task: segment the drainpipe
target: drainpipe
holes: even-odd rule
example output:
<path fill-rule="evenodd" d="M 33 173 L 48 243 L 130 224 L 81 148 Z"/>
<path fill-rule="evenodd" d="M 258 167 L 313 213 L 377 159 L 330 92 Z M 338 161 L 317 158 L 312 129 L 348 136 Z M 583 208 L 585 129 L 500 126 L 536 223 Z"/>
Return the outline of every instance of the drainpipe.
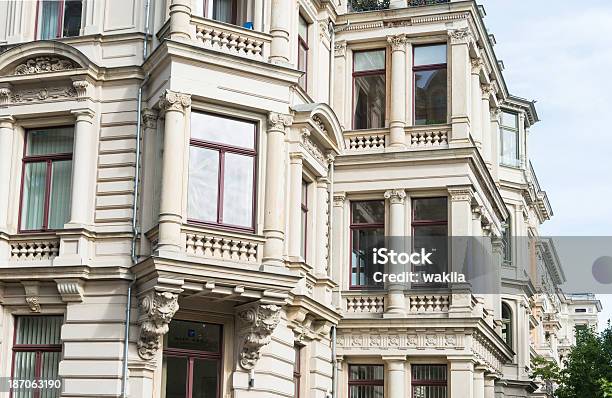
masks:
<path fill-rule="evenodd" d="M 140 164 L 142 129 L 142 95 L 144 86 L 148 83 L 149 75 L 147 74 L 139 86 L 137 101 L 137 121 L 136 144 L 136 155 L 134 185 L 134 191 L 132 209 L 133 213 L 132 218 L 132 228 L 131 257 L 133 266 L 138 262 L 138 258 L 136 254 L 136 248 L 139 231 L 137 225 L 137 213 L 139 194 Z M 132 291 L 136 281 L 135 276 L 129 283 L 127 291 L 127 298 L 125 314 L 124 342 L 123 355 L 121 398 L 127 398 L 128 368 L 129 341 L 130 319 L 131 319 Z M 143 65 L 148 56 L 148 39 L 150 27 L 150 0 L 146 0 L 145 7 L 145 33 L 143 41 Z"/>

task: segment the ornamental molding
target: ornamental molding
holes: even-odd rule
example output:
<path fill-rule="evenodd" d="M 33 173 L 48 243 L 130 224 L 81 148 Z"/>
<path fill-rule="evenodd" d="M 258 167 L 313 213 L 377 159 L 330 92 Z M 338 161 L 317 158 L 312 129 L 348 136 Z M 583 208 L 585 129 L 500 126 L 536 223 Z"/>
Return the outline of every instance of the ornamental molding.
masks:
<path fill-rule="evenodd" d="M 478 74 L 484 69 L 485 65 L 483 60 L 480 57 L 478 58 L 471 59 L 472 73 L 477 74 Z"/>
<path fill-rule="evenodd" d="M 241 341 L 241 345 L 239 355 L 239 362 L 242 368 L 249 370 L 253 369 L 261 356 L 261 349 L 265 346 L 270 343 L 273 333 L 280 321 L 281 310 L 281 306 L 274 304 L 265 304 L 261 302 L 256 302 L 240 306 L 237 310 L 237 317 L 239 324 L 237 329 Z"/>
<path fill-rule="evenodd" d="M 185 112 L 185 109 L 191 105 L 191 95 L 172 91 L 170 90 L 166 90 L 160 97 L 158 104 L 159 107 L 162 112 L 177 111 L 183 113 Z"/>
<path fill-rule="evenodd" d="M 329 26 L 329 19 L 324 19 L 320 21 L 319 22 L 319 35 L 320 39 L 326 38 L 330 39 L 331 38 Z"/>
<path fill-rule="evenodd" d="M 0 87 L 0 106 L 9 104 L 11 100 L 11 95 L 12 93 L 10 85 L 4 87 Z"/>
<path fill-rule="evenodd" d="M 82 302 L 84 297 L 84 281 L 77 279 L 57 279 L 56 281 L 57 289 L 61 297 L 63 302 Z"/>
<path fill-rule="evenodd" d="M 354 348 L 359 349 L 414 349 L 418 350 L 429 349 L 441 349 L 464 350 L 466 343 L 466 336 L 462 334 L 441 332 L 430 329 L 416 330 L 405 333 L 382 333 L 378 330 L 373 330 L 369 332 L 359 333 L 342 333 L 337 336 L 336 342 L 338 347 L 342 349 L 350 349 Z"/>
<path fill-rule="evenodd" d="M 14 104 L 31 103 L 45 101 L 73 99 L 78 97 L 77 90 L 71 86 L 54 86 L 52 87 L 44 87 L 16 90 L 14 91 L 10 90 L 10 93 L 3 93 L 9 97 L 9 100 L 5 104 L 11 103 Z M 3 101 L 7 101 L 5 98 Z"/>
<path fill-rule="evenodd" d="M 411 26 L 412 24 L 412 20 L 408 19 L 404 19 L 406 20 L 399 20 L 386 22 L 385 25 L 387 28 L 400 27 L 404 27 Z"/>
<path fill-rule="evenodd" d="M 489 83 L 485 83 L 480 85 L 483 93 L 483 99 L 487 99 L 487 101 L 490 97 L 495 95 L 495 90 L 496 92 L 494 85 Z"/>
<path fill-rule="evenodd" d="M 333 195 L 333 205 L 336 207 L 343 207 L 346 200 L 346 196 L 347 196 L 345 192 L 335 192 Z"/>
<path fill-rule="evenodd" d="M 29 308 L 31 312 L 36 313 L 40 313 L 41 311 L 39 292 L 40 285 L 39 282 L 31 281 L 22 281 L 21 283 L 24 289 L 25 293 L 25 301 Z"/>
<path fill-rule="evenodd" d="M 168 325 L 178 309 L 178 293 L 153 291 L 141 297 L 139 304 L 140 312 L 142 320 L 140 322 L 140 334 L 137 344 L 139 356 L 143 359 L 150 360 L 154 358 L 160 346 L 160 337 L 168 332 Z"/>
<path fill-rule="evenodd" d="M 292 125 L 293 121 L 293 116 L 291 115 L 272 112 L 268 113 L 269 130 L 279 131 L 285 133 L 286 128 Z"/>
<path fill-rule="evenodd" d="M 150 129 L 154 130 L 157 128 L 158 112 L 152 109 L 145 109 L 142 113 L 142 119 L 143 127 L 146 129 Z"/>
<path fill-rule="evenodd" d="M 387 190 L 384 194 L 384 199 L 389 199 L 391 204 L 403 204 L 406 197 L 406 193 L 405 190 Z"/>
<path fill-rule="evenodd" d="M 492 121 L 497 121 L 499 124 L 500 120 L 501 114 L 501 109 L 496 107 L 490 109 L 490 116 Z"/>
<path fill-rule="evenodd" d="M 63 57 L 51 56 L 39 56 L 41 57 L 29 58 L 24 62 L 16 66 L 13 72 L 13 75 L 25 75 L 72 70 L 81 67 L 71 60 Z"/>
<path fill-rule="evenodd" d="M 77 99 L 82 100 L 86 98 L 88 89 L 90 87 L 90 83 L 86 80 L 76 80 L 72 82 L 72 87 L 74 88 L 76 95 Z"/>
<path fill-rule="evenodd" d="M 471 202 L 474 196 L 474 193 L 472 189 L 473 188 L 467 187 L 463 188 L 449 188 L 448 191 L 452 202 L 462 201 L 466 201 Z"/>
<path fill-rule="evenodd" d="M 323 152 L 318 146 L 310 137 L 310 131 L 306 134 L 303 130 L 301 137 L 301 142 L 300 144 L 303 149 L 321 164 L 325 166 L 328 164 L 328 160 L 326 156 Z"/>
<path fill-rule="evenodd" d="M 336 42 L 334 45 L 334 56 L 337 57 L 344 57 L 346 54 L 347 43 L 344 41 L 340 42 Z"/>
<path fill-rule="evenodd" d="M 387 37 L 387 41 L 390 45 L 393 51 L 405 51 L 408 40 L 405 34 L 399 34 L 399 35 Z"/>
<path fill-rule="evenodd" d="M 471 17 L 469 13 L 451 13 L 449 14 L 442 14 L 426 16 L 418 17 L 414 17 L 410 20 L 413 25 L 416 24 L 433 23 L 446 21 L 465 20 Z"/>
<path fill-rule="evenodd" d="M 471 29 L 467 28 L 456 29 L 448 31 L 448 35 L 451 42 L 451 44 L 467 44 L 473 40 L 473 35 L 470 30 Z"/>

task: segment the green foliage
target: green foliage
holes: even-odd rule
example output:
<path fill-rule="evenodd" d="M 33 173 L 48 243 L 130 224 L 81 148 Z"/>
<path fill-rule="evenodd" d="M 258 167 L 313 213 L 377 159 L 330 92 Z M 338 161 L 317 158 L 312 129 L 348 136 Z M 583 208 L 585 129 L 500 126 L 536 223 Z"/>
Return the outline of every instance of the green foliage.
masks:
<path fill-rule="evenodd" d="M 350 0 L 350 5 L 352 10 L 357 12 L 362 11 L 366 11 L 377 10 L 388 9 L 390 4 L 390 0 Z"/>
<path fill-rule="evenodd" d="M 612 398 L 612 348 L 612 327 L 609 323 L 607 329 L 600 334 L 587 330 L 579 331 L 577 338 L 577 343 L 564 362 L 563 368 L 541 357 L 537 358 L 533 361 L 533 370 L 532 377 L 538 380 L 553 382 L 557 387 L 554 395 L 559 398 Z"/>

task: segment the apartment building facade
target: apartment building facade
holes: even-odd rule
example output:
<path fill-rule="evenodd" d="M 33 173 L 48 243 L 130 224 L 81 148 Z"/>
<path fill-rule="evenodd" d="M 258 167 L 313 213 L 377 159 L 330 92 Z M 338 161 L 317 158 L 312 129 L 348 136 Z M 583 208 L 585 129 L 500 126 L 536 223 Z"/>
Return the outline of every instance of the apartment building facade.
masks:
<path fill-rule="evenodd" d="M 0 393 L 0 397 L 381 397 L 456 398 L 529 397 L 540 387 L 529 378 L 530 359 L 550 348 L 557 355 L 556 337 L 536 338 L 554 323 L 548 320 L 563 274 L 551 242 L 539 239 L 538 227 L 553 214 L 528 158 L 528 128 L 539 120 L 533 103 L 509 93 L 484 20 L 484 9 L 472 1 L 186 0 L 104 0 L 16 1 L 0 2 L 0 326 L 0 377 L 61 380 L 61 387 Z M 385 237 L 427 236 L 477 237 L 485 242 L 474 256 L 493 259 L 487 282 L 495 288 L 485 293 L 454 286 L 430 290 L 393 284 L 373 289 L 363 241 Z"/>

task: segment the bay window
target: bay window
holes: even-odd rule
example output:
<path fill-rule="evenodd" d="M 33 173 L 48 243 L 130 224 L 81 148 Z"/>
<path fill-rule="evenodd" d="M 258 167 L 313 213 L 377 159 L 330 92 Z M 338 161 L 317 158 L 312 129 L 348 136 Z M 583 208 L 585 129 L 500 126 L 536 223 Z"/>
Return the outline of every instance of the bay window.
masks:
<path fill-rule="evenodd" d="M 349 365 L 349 377 L 348 381 L 349 393 L 349 398 L 384 398 L 384 365 Z"/>
<path fill-rule="evenodd" d="M 383 128 L 385 124 L 386 94 L 386 75 L 385 64 L 386 52 L 383 48 L 379 50 L 374 50 L 353 52 L 353 129 L 364 129 Z"/>
<path fill-rule="evenodd" d="M 447 398 L 447 365 L 426 365 L 414 364 L 411 366 L 412 370 L 412 398 Z"/>
<path fill-rule="evenodd" d="M 415 46 L 413 49 L 413 71 L 414 93 L 414 115 L 415 125 L 443 124 L 447 122 L 447 44 L 429 45 Z"/>
<path fill-rule="evenodd" d="M 252 231 L 254 227 L 256 151 L 256 125 L 252 122 L 192 111 L 189 170 L 187 217 L 190 222 L 222 226 Z"/>
<path fill-rule="evenodd" d="M 412 201 L 412 222 L 411 222 L 413 245 L 413 252 L 419 252 L 422 248 L 427 252 L 432 252 L 430 259 L 433 264 L 419 265 L 413 265 L 413 272 L 423 274 L 439 274 L 447 271 L 448 257 L 448 206 L 446 197 L 436 197 L 432 198 L 414 198 Z"/>
<path fill-rule="evenodd" d="M 351 239 L 351 269 L 350 288 L 358 288 L 376 287 L 373 278 L 375 272 L 382 272 L 382 265 L 377 264 L 373 264 L 372 255 L 373 248 L 381 248 L 385 246 L 384 237 L 384 224 L 385 210 L 384 201 L 357 201 L 351 203 L 351 221 L 350 225 Z"/>
<path fill-rule="evenodd" d="M 299 85 L 305 90 L 307 89 L 308 77 L 307 79 L 308 61 L 308 49 L 309 51 L 308 40 L 309 24 L 304 18 L 301 14 L 299 17 L 298 32 L 298 69 L 304 73 L 299 80 Z"/>
<path fill-rule="evenodd" d="M 30 231 L 43 231 L 60 229 L 69 221 L 70 211 L 71 189 L 72 157 L 74 133 L 74 128 L 71 126 L 42 129 L 33 129 L 26 132 L 25 152 L 23 160 L 20 217 L 19 228 L 21 232 Z"/>
<path fill-rule="evenodd" d="M 12 380 L 59 380 L 58 372 L 62 349 L 60 333 L 63 320 L 63 316 L 18 316 L 16 320 L 14 343 L 12 350 L 13 354 L 12 375 Z M 52 398 L 59 397 L 61 390 L 57 388 L 46 388 L 42 389 L 16 389 L 10 393 L 13 398 Z"/>
<path fill-rule="evenodd" d="M 221 325 L 180 320 L 171 320 L 168 333 L 164 342 L 162 372 L 162 398 L 219 398 L 221 394 L 222 348 L 222 333 L 223 329 Z"/>
<path fill-rule="evenodd" d="M 509 166 L 519 166 L 520 163 L 519 158 L 519 135 L 518 114 L 503 111 L 501 121 L 501 141 L 500 145 L 501 151 L 501 164 Z"/>
<path fill-rule="evenodd" d="M 37 18 L 36 29 L 38 33 L 38 38 L 42 40 L 50 40 L 58 38 L 67 37 L 78 36 L 80 33 L 82 14 L 82 0 L 39 0 L 37 7 Z"/>
<path fill-rule="evenodd" d="M 307 240 L 308 226 L 308 214 L 309 210 L 308 205 L 308 189 L 309 185 L 307 181 L 302 180 L 301 201 L 301 240 L 300 253 L 303 260 L 306 261 L 307 257 L 307 246 L 308 238 Z"/>

